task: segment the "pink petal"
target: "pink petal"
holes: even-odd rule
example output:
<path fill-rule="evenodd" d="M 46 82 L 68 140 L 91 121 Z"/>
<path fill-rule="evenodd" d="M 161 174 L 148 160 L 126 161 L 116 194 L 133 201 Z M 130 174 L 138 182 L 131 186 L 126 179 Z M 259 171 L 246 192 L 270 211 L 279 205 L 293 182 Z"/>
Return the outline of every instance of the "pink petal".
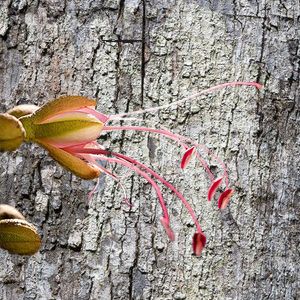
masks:
<path fill-rule="evenodd" d="M 231 196 L 235 191 L 234 189 L 228 189 L 222 193 L 219 199 L 218 205 L 219 209 L 225 209 L 229 201 Z"/>
<path fill-rule="evenodd" d="M 222 182 L 223 178 L 222 176 L 221 178 L 214 180 L 214 181 L 209 189 L 208 194 L 208 200 L 211 201 L 211 200 L 214 196 L 217 189 L 218 189 Z"/>
<path fill-rule="evenodd" d="M 167 234 L 171 241 L 174 241 L 175 237 L 174 233 L 170 227 L 169 228 L 169 223 L 165 217 L 161 216 L 159 219 Z"/>
<path fill-rule="evenodd" d="M 205 246 L 206 242 L 206 237 L 202 232 L 198 232 L 194 234 L 193 239 L 193 251 L 196 255 L 200 255 L 202 251 Z"/>
<path fill-rule="evenodd" d="M 80 111 L 88 114 L 91 114 L 96 117 L 100 121 L 104 124 L 109 118 L 110 117 L 104 116 L 106 115 L 100 113 L 93 108 L 88 107 L 84 107 L 84 108 L 77 109 L 76 111 Z"/>
<path fill-rule="evenodd" d="M 195 147 L 194 147 L 187 149 L 183 156 L 181 163 L 181 168 L 184 169 L 187 165 L 193 155 L 195 151 Z"/>

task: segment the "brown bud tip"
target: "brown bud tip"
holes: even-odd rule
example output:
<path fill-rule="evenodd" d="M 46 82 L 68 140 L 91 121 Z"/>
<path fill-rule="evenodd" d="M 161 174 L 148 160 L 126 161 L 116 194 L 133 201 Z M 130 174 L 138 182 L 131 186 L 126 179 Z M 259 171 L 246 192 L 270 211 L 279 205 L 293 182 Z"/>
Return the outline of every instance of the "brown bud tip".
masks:
<path fill-rule="evenodd" d="M 25 220 L 25 217 L 15 208 L 9 205 L 5 204 L 0 204 L 0 220 L 7 219 L 20 219 Z"/>
<path fill-rule="evenodd" d="M 17 118 L 19 118 L 23 116 L 31 114 L 36 111 L 39 107 L 35 105 L 31 105 L 24 104 L 22 105 L 16 106 L 13 108 L 7 111 L 7 114 L 9 114 Z"/>
<path fill-rule="evenodd" d="M 28 255 L 32 255 L 36 253 L 39 249 L 41 245 L 41 239 L 38 233 L 36 228 L 31 224 L 24 220 L 14 219 L 9 219 L 5 220 L 0 220 L 0 247 L 7 250 L 8 252 L 13 254 Z"/>
<path fill-rule="evenodd" d="M 23 141 L 25 136 L 25 131 L 21 122 L 15 117 L 11 115 L 7 114 L 0 114 L 0 151 L 11 151 L 17 149 Z"/>

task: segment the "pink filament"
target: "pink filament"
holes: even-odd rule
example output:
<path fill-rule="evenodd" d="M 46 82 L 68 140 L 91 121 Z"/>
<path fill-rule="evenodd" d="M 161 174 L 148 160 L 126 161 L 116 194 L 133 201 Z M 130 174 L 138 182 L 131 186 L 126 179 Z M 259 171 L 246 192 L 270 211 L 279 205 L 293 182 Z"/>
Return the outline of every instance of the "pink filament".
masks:
<path fill-rule="evenodd" d="M 187 208 L 193 219 L 197 227 L 198 232 L 202 232 L 200 226 L 192 209 L 187 201 L 179 191 L 162 177 L 151 169 L 143 164 L 137 161 L 125 156 L 121 154 L 109 152 L 101 149 L 92 149 L 77 147 L 72 147 L 72 152 L 80 153 L 101 154 L 108 155 L 112 155 L 120 158 L 124 160 L 110 158 L 100 155 L 95 156 L 94 159 L 99 159 L 123 164 L 128 167 L 132 166 L 132 164 L 137 165 L 147 171 L 153 176 L 159 180 L 169 188 L 180 198 Z M 169 223 L 169 219 L 166 207 L 161 194 L 157 185 L 146 173 L 142 171 L 137 167 L 133 166 L 132 168 L 150 182 L 155 189 L 158 195 L 164 214 L 168 223 Z"/>
<path fill-rule="evenodd" d="M 169 132 L 170 136 L 167 137 L 177 142 L 182 146 L 184 150 L 187 150 L 189 147 L 184 143 L 181 140 L 159 123 L 158 122 L 140 119 L 132 118 L 126 118 L 117 117 L 112 119 L 113 120 L 122 120 L 126 121 L 129 120 L 136 121 L 140 121 L 153 124 L 158 126 L 161 127 L 164 132 L 166 132 L 166 136 Z M 195 154 L 200 162 L 204 167 L 206 169 L 210 176 L 212 181 L 214 181 L 214 179 L 213 175 L 208 167 L 204 161 L 199 155 L 197 152 Z M 121 127 L 118 128 L 121 130 Z M 107 126 L 106 127 L 107 129 Z"/>
<path fill-rule="evenodd" d="M 152 128 L 133 126 L 104 126 L 102 130 L 104 131 L 115 130 L 129 130 L 144 131 L 153 132 L 164 135 L 174 140 L 178 140 L 182 139 L 191 143 L 195 146 L 201 148 L 214 157 L 223 167 L 226 180 L 227 188 L 228 186 L 228 178 L 226 169 L 225 165 L 219 158 L 206 148 L 187 138 L 176 134 L 172 134 L 171 132 L 163 130 L 159 130 Z M 196 154 L 196 155 L 200 161 L 209 173 L 212 181 L 214 181 L 214 177 L 205 163 L 197 153 Z"/>
<path fill-rule="evenodd" d="M 134 205 L 132 204 L 128 201 L 126 191 L 121 183 L 114 177 L 112 177 L 117 183 L 121 188 L 123 192 L 124 198 L 127 205 L 132 206 Z"/>
<path fill-rule="evenodd" d="M 165 105 L 157 107 L 147 109 L 143 110 L 130 112 L 112 116 L 109 117 L 110 120 L 120 117 L 135 114 L 141 114 L 147 112 L 158 110 L 170 107 L 170 106 L 177 105 L 195 98 L 201 95 L 223 87 L 237 85 L 243 85 L 254 86 L 258 88 L 259 89 L 262 87 L 261 84 L 252 82 L 230 82 L 219 85 L 218 85 L 202 91 L 193 95 L 170 104 Z"/>
<path fill-rule="evenodd" d="M 98 176 L 97 181 L 97 182 L 95 186 L 91 192 L 89 193 L 88 200 L 90 200 L 92 196 L 98 188 L 100 183 L 100 179 Z"/>
<path fill-rule="evenodd" d="M 109 120 L 121 119 L 124 115 L 125 116 L 136 114 L 142 114 L 146 112 L 154 111 L 163 109 L 171 106 L 178 105 L 185 102 L 195 98 L 201 95 L 212 91 L 218 89 L 228 86 L 241 85 L 254 86 L 259 89 L 263 86 L 261 84 L 253 82 L 229 82 L 219 85 L 218 85 L 202 91 L 193 95 L 170 104 L 138 111 L 135 111 L 112 116 L 109 117 Z M 111 126 L 111 127 L 104 126 L 103 130 L 124 130 L 128 129 L 144 131 L 151 131 L 165 135 L 176 140 L 184 146 L 184 144 L 179 140 L 181 139 L 185 140 L 191 143 L 195 146 L 197 146 L 201 148 L 210 154 L 223 166 L 226 182 L 227 188 L 229 187 L 228 182 L 228 178 L 226 168 L 224 164 L 220 159 L 207 149 L 200 145 L 184 137 L 177 135 L 173 134 L 160 125 L 163 130 L 159 130 L 147 128 L 139 127 L 116 127 Z M 196 152 L 196 155 L 202 164 L 210 175 L 212 181 L 214 181 L 214 177 L 205 163 Z"/>
<path fill-rule="evenodd" d="M 122 164 L 128 167 L 132 167 L 134 171 L 135 171 L 144 177 L 154 188 L 155 189 L 161 204 L 165 218 L 169 224 L 169 218 L 165 203 L 164 202 L 162 195 L 157 185 L 150 177 L 150 176 L 138 168 L 134 166 L 132 166 L 131 162 L 126 161 L 119 159 L 106 157 L 106 156 L 99 155 L 95 155 L 93 156 L 95 160 L 99 159 L 100 160 L 104 160 L 110 162 L 115 162 L 121 164 Z M 88 153 L 97 153 L 97 149 L 88 149 L 92 151 Z M 99 149 L 98 154 L 100 151 L 102 155 L 103 151 L 104 150 Z M 109 153 L 108 151 L 108 155 L 109 154 L 115 155 L 113 153 Z"/>

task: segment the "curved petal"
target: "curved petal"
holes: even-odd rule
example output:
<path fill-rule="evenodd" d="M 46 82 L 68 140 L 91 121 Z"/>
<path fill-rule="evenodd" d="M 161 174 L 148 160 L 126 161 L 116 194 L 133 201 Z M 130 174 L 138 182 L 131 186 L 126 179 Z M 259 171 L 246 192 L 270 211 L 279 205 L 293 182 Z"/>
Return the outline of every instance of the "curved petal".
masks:
<path fill-rule="evenodd" d="M 40 140 L 36 140 L 36 142 L 42 146 L 44 148 L 49 151 L 49 155 L 56 161 L 64 168 L 80 178 L 88 180 L 96 178 L 100 176 L 101 171 L 99 168 L 92 164 L 90 164 L 75 156 L 63 150 L 51 145 L 44 142 Z"/>
<path fill-rule="evenodd" d="M 89 142 L 98 138 L 103 128 L 103 123 L 96 118 L 95 116 L 81 112 L 75 111 L 55 115 L 48 118 L 37 124 L 33 123 L 30 116 L 28 117 L 20 118 L 26 132 L 25 141 L 35 142 L 36 139 L 40 139 L 44 141 L 60 148 L 83 143 Z"/>
<path fill-rule="evenodd" d="M 61 96 L 59 98 L 47 103 L 34 112 L 30 117 L 31 117 L 32 122 L 37 123 L 41 122 L 47 118 L 52 116 L 58 114 L 78 109 L 86 107 L 90 107 L 94 108 L 95 107 L 97 103 L 95 100 L 87 99 L 86 97 L 80 96 Z"/>

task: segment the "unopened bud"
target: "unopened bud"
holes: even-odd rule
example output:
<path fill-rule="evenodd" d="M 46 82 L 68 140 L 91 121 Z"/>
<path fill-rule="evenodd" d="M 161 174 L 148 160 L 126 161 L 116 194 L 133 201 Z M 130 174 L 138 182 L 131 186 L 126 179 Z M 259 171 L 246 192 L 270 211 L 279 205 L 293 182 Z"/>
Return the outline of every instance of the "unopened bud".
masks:
<path fill-rule="evenodd" d="M 24 220 L 18 219 L 6 219 L 4 220 L 0 220 L 0 247 L 6 250 L 10 253 L 14 254 L 27 255 L 32 255 L 36 253 L 39 249 L 41 245 L 41 239 L 36 228 L 36 227 Z"/>
<path fill-rule="evenodd" d="M 26 104 L 22 104 L 24 105 L 19 105 L 7 111 L 7 114 L 9 114 L 17 118 L 19 118 L 23 116 L 31 114 L 39 108 L 38 106 L 34 105 Z"/>
<path fill-rule="evenodd" d="M 34 226 L 26 221 L 24 216 L 15 208 L 9 205 L 5 204 L 0 204 L 0 247 L 6 250 L 10 253 L 14 254 L 27 255 L 32 255 L 38 251 L 41 245 L 41 239 L 35 226 Z"/>
<path fill-rule="evenodd" d="M 25 220 L 25 217 L 15 208 L 9 205 L 5 204 L 0 204 L 0 220 L 7 219 L 20 219 Z"/>
<path fill-rule="evenodd" d="M 0 151 L 11 151 L 17 149 L 23 141 L 25 136 L 25 131 L 21 122 L 15 117 L 9 114 L 0 114 Z"/>

